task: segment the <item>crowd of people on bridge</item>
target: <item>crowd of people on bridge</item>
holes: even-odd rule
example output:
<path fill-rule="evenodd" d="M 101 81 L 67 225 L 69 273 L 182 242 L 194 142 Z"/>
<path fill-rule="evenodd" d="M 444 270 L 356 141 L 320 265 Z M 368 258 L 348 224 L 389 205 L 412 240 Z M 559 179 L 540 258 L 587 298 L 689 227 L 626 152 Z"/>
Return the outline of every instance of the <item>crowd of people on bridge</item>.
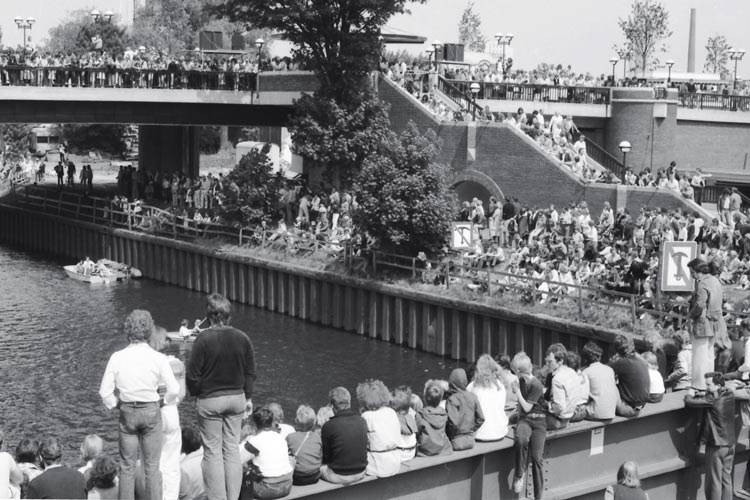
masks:
<path fill-rule="evenodd" d="M 42 50 L 25 51 L 9 49 L 0 53 L 0 85 L 9 85 L 94 87 L 195 88 L 239 90 L 250 90 L 254 89 L 259 60 L 255 54 L 247 53 L 240 55 L 206 53 L 201 51 L 187 51 L 180 54 L 164 54 L 154 49 L 126 47 L 122 53 L 116 54 L 98 50 L 82 53 L 52 53 Z M 289 57 L 261 58 L 260 71 L 282 71 L 299 69 L 299 64 Z"/>
<path fill-rule="evenodd" d="M 119 413 L 119 465 L 98 435 L 87 435 L 81 447 L 80 468 L 71 468 L 62 456 L 64 436 L 27 436 L 20 439 L 12 453 L 0 452 L 0 494 L 5 498 L 116 498 L 125 499 L 284 498 L 294 489 L 322 481 L 348 486 L 363 479 L 392 477 L 402 471 L 402 465 L 473 448 L 479 443 L 499 443 L 512 439 L 515 471 L 508 488 L 519 494 L 527 489 L 527 472 L 532 476 L 527 496 L 543 499 L 545 488 L 544 448 L 548 433 L 587 421 L 608 423 L 617 417 L 637 418 L 646 406 L 660 403 L 668 389 L 685 392 L 686 406 L 708 408 L 706 434 L 708 468 L 705 487 L 707 499 L 726 486 L 725 472 L 713 465 L 733 462 L 734 400 L 750 400 L 750 393 L 740 381 L 750 370 L 750 321 L 745 321 L 730 343 L 701 372 L 701 384 L 696 384 L 695 360 L 689 351 L 699 338 L 684 331 L 678 335 L 682 349 L 673 367 L 669 367 L 660 341 L 646 342 L 643 352 L 637 353 L 631 336 L 617 335 L 611 360 L 603 359 L 603 347 L 590 340 L 578 352 L 556 342 L 546 349 L 543 366 L 535 366 L 527 353 L 481 355 L 467 368 L 455 368 L 442 379 L 429 379 L 417 390 L 407 386 L 388 387 L 380 380 L 361 381 L 353 392 L 343 386 L 334 387 L 318 411 L 306 404 L 299 405 L 290 425 L 275 401 L 254 402 L 252 398 L 256 375 L 255 350 L 249 335 L 231 326 L 231 305 L 225 297 L 212 293 L 205 304 L 210 327 L 197 333 L 187 363 L 169 354 L 167 332 L 155 326 L 148 310 L 134 310 L 122 323 L 129 345 L 111 356 L 103 375 L 99 393 L 106 408 Z M 179 406 L 188 392 L 195 398 L 198 426 L 180 426 Z M 621 487 L 637 488 L 637 474 L 630 470 L 631 483 L 620 477 L 617 484 L 607 489 L 618 500 Z M 711 311 L 710 300 L 697 293 L 692 305 L 699 315 Z"/>

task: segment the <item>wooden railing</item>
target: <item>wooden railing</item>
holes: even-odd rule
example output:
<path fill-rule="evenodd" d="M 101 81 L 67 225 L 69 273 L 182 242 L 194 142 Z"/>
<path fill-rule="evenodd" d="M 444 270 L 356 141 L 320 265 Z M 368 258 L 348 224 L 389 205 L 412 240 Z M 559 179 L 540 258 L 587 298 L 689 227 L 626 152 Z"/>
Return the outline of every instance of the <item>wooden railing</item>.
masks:
<path fill-rule="evenodd" d="M 610 89 L 606 87 L 578 87 L 541 85 L 514 83 L 499 83 L 476 81 L 454 80 L 445 80 L 464 93 L 470 93 L 470 86 L 474 83 L 478 83 L 480 87 L 477 95 L 477 99 L 496 100 L 552 102 L 582 104 L 610 104 Z"/>
<path fill-rule="evenodd" d="M 597 287 L 558 282 L 498 271 L 493 268 L 466 264 L 461 252 L 454 255 L 454 261 L 421 261 L 415 257 L 392 254 L 355 246 L 345 242 L 335 243 L 309 233 L 289 231 L 283 234 L 265 227 L 236 227 L 186 218 L 158 208 L 135 203 L 120 205 L 101 198 L 87 198 L 80 194 L 64 191 L 57 192 L 28 185 L 23 196 L 18 201 L 21 205 L 35 210 L 107 226 L 137 231 L 177 240 L 220 239 L 236 246 L 264 248 L 297 256 L 319 256 L 342 262 L 346 271 L 374 276 L 386 268 L 417 281 L 473 291 L 478 296 L 505 294 L 522 297 L 525 303 L 531 306 L 542 303 L 575 308 L 575 320 L 588 322 L 592 315 L 610 315 L 620 311 L 621 329 L 637 331 L 643 317 L 649 316 L 663 326 L 683 327 L 687 321 L 687 302 L 668 298 L 647 298 L 643 296 Z M 543 282 L 547 284 L 548 292 L 539 289 Z"/>
<path fill-rule="evenodd" d="M 0 66 L 0 84 L 7 86 L 76 87 L 178 89 L 211 90 L 255 91 L 257 87 L 257 74 L 249 72 L 153 69 L 123 69 L 102 67 L 97 68 L 45 67 Z"/>

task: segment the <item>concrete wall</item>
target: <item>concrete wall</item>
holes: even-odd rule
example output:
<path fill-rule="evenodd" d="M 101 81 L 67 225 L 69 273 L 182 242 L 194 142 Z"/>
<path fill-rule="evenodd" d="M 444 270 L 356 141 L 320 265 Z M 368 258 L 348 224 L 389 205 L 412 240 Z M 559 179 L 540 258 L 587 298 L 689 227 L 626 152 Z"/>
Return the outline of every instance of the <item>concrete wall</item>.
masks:
<path fill-rule="evenodd" d="M 727 122 L 680 120 L 678 116 L 677 126 L 676 145 L 673 156 L 679 168 L 692 171 L 700 167 L 706 172 L 720 175 L 728 180 L 750 175 L 748 156 L 750 152 L 750 124 Z"/>

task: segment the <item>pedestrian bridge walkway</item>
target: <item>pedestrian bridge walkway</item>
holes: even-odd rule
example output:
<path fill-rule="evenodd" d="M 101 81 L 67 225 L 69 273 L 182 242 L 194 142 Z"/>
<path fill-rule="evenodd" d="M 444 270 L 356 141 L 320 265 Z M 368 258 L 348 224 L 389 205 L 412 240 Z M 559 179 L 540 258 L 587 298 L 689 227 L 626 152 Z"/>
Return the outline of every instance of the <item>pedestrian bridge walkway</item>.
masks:
<path fill-rule="evenodd" d="M 96 80 L 93 73 L 86 73 L 79 79 L 63 79 L 59 85 L 53 80 L 33 80 L 27 85 L 0 85 L 0 123 L 133 123 L 151 125 L 258 125 L 280 126 L 285 124 L 293 102 L 306 92 L 312 92 L 318 87 L 315 77 L 311 72 L 287 71 L 245 75 L 242 79 L 238 74 L 223 73 L 172 74 L 165 72 L 149 72 L 145 75 L 132 75 L 126 80 L 123 74 L 116 73 L 117 79 Z M 111 85 L 115 81 L 129 83 Z"/>

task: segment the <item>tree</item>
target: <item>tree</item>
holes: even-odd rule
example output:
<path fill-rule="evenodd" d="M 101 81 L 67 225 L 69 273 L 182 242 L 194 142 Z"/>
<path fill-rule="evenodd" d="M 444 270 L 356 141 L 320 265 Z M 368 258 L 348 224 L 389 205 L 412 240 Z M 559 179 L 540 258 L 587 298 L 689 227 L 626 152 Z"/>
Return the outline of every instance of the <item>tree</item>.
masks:
<path fill-rule="evenodd" d="M 387 105 L 371 96 L 360 102 L 356 108 L 350 109 L 340 105 L 334 99 L 328 99 L 317 93 L 312 95 L 303 95 L 297 102 L 290 126 L 293 143 L 293 151 L 311 162 L 315 167 L 323 169 L 323 177 L 330 183 L 340 188 L 347 189 L 359 171 L 366 158 L 376 153 L 380 145 L 390 132 L 390 124 Z"/>
<path fill-rule="evenodd" d="M 121 156 L 126 152 L 127 148 L 125 141 L 126 125 L 106 124 L 64 124 L 62 130 L 62 135 L 71 152 L 76 153 L 85 153 L 92 150 L 102 151 L 117 156 Z"/>
<path fill-rule="evenodd" d="M 459 43 L 464 44 L 468 51 L 483 52 L 486 46 L 486 41 L 481 32 L 481 16 L 473 11 L 474 5 L 473 1 L 470 1 L 465 9 L 459 22 Z"/>
<path fill-rule="evenodd" d="M 67 17 L 58 25 L 49 30 L 49 37 L 46 41 L 46 50 L 51 53 L 80 54 L 95 50 L 95 44 L 91 39 L 95 37 L 101 38 L 102 42 L 101 50 L 115 55 L 123 53 L 127 40 L 126 29 L 118 25 L 117 15 L 109 22 L 93 22 L 87 9 L 80 9 L 68 13 Z"/>
<path fill-rule="evenodd" d="M 708 71 L 715 74 L 720 74 L 721 78 L 726 80 L 730 78 L 730 72 L 728 68 L 729 60 L 729 56 L 728 52 L 731 48 L 724 35 L 717 35 L 708 39 L 705 47 L 707 52 L 704 67 L 704 71 Z"/>
<path fill-rule="evenodd" d="M 626 40 L 626 47 L 632 51 L 637 64 L 645 74 L 647 68 L 652 68 L 658 65 L 659 61 L 656 56 L 657 52 L 666 52 L 666 46 L 664 41 L 671 36 L 672 32 L 669 28 L 669 13 L 663 5 L 656 0 L 637 0 L 633 3 L 630 16 L 624 20 L 620 17 L 618 24 Z"/>
<path fill-rule="evenodd" d="M 16 165 L 23 160 L 30 151 L 30 146 L 29 139 L 31 131 L 31 126 L 26 124 L 0 124 L 0 166 Z"/>
<path fill-rule="evenodd" d="M 450 187 L 451 172 L 448 166 L 434 163 L 440 148 L 433 130 L 422 136 L 414 123 L 410 122 L 400 137 L 391 132 L 381 144 L 379 154 L 367 157 L 355 185 L 356 198 L 359 204 L 355 220 L 359 227 L 376 238 L 383 250 L 409 255 L 422 251 L 430 253 L 439 251 L 446 244 L 455 205 L 455 196 Z"/>
<path fill-rule="evenodd" d="M 219 215 L 224 222 L 236 226 L 258 226 L 263 222 L 273 218 L 278 211 L 280 191 L 284 182 L 283 176 L 272 174 L 272 163 L 268 156 L 271 147 L 267 145 L 260 150 L 254 149 L 243 157 L 235 168 L 227 175 L 223 177 L 219 194 Z"/>
<path fill-rule="evenodd" d="M 216 13 L 233 21 L 242 22 L 257 28 L 265 28 L 282 33 L 294 46 L 294 55 L 302 59 L 318 76 L 321 87 L 321 94 L 325 99 L 332 98 L 341 105 L 351 104 L 355 108 L 364 98 L 365 78 L 370 71 L 377 69 L 381 50 L 380 35 L 381 29 L 393 15 L 406 12 L 405 4 L 410 0 L 298 0 L 282 2 L 263 0 L 227 0 L 213 9 Z M 413 0 L 422 3 L 426 0 Z"/>
<path fill-rule="evenodd" d="M 163 55 L 170 55 L 194 47 L 195 45 L 197 27 L 191 23 L 191 6 L 195 3 L 179 0 L 162 0 L 158 2 L 146 2 L 145 6 L 137 10 L 131 32 L 134 43 L 155 50 Z"/>

